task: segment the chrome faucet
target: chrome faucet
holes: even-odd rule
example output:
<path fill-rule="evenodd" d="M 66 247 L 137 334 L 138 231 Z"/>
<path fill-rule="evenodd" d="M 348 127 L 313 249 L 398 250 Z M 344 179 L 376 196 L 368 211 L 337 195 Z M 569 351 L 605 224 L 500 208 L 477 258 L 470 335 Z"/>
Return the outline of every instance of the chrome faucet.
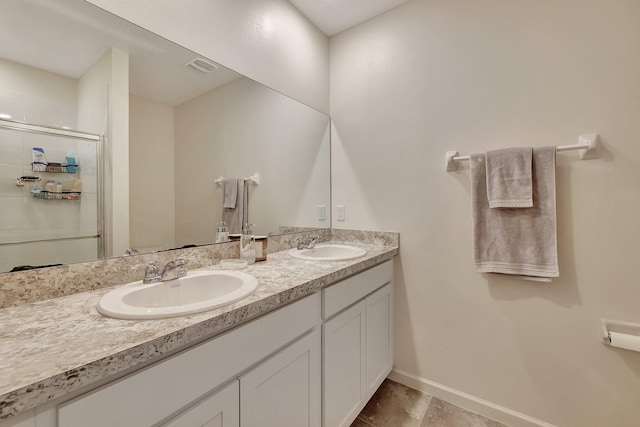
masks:
<path fill-rule="evenodd" d="M 131 269 L 137 269 L 145 267 L 145 275 L 142 281 L 145 284 L 156 283 L 156 282 L 172 280 L 187 276 L 187 271 L 185 267 L 188 258 L 181 257 L 168 262 L 164 267 L 161 272 L 159 272 L 156 261 L 150 261 L 132 266 Z"/>
<path fill-rule="evenodd" d="M 138 269 L 144 267 L 146 267 L 145 271 L 145 275 L 142 281 L 144 284 L 148 284 L 158 282 L 161 280 L 161 276 L 158 272 L 158 268 L 155 261 L 150 261 L 143 263 L 132 266 L 131 269 Z"/>
<path fill-rule="evenodd" d="M 187 271 L 185 267 L 186 263 L 188 259 L 182 257 L 168 262 L 162 270 L 160 274 L 160 280 L 163 281 L 172 280 L 183 277 L 187 276 Z"/>
<path fill-rule="evenodd" d="M 307 249 L 311 249 L 315 247 L 315 243 L 319 240 L 319 236 L 315 235 L 311 235 L 306 239 L 303 237 L 296 239 L 297 245 L 297 249 L 300 250 Z"/>

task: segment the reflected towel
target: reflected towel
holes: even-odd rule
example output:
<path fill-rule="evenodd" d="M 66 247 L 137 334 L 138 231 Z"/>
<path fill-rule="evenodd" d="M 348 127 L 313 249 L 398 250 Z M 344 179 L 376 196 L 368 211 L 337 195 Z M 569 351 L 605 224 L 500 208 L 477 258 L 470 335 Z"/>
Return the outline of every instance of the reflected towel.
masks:
<path fill-rule="evenodd" d="M 559 277 L 559 272 L 557 259 L 555 189 L 555 147 L 533 148 L 532 167 L 533 197 L 535 204 L 532 208 L 514 209 L 491 209 L 488 202 L 486 180 L 485 154 L 471 154 L 471 184 L 473 231 L 474 260 L 476 271 L 483 273 L 499 273 L 517 276 L 530 276 L 540 281 L 550 281 L 552 277 Z"/>
<path fill-rule="evenodd" d="M 487 151 L 486 156 L 486 181 L 488 202 L 491 208 L 528 208 L 533 206 L 532 189 L 532 147 L 519 147 Z"/>
<path fill-rule="evenodd" d="M 221 221 L 225 222 L 228 228 L 228 232 L 231 234 L 241 233 L 244 224 L 248 223 L 248 188 L 243 179 L 237 179 L 237 193 L 238 195 L 236 204 L 234 208 L 228 208 L 224 207 L 224 192 L 223 195 L 223 200 L 222 217 Z"/>
<path fill-rule="evenodd" d="M 235 208 L 237 203 L 238 185 L 239 178 L 229 178 L 222 181 L 223 203 L 223 208 Z"/>

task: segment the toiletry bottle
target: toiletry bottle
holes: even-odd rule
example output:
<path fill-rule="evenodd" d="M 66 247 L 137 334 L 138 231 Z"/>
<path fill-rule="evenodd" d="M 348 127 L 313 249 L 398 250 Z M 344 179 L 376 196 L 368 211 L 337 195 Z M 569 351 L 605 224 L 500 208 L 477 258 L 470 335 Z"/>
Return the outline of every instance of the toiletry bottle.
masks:
<path fill-rule="evenodd" d="M 265 261 L 267 260 L 267 245 L 268 243 L 267 236 L 254 236 L 255 242 L 256 262 Z"/>
<path fill-rule="evenodd" d="M 57 182 L 55 190 L 57 194 L 56 195 L 56 199 L 62 199 L 62 184 L 59 180 L 59 182 Z"/>
<path fill-rule="evenodd" d="M 56 185 L 55 181 L 51 180 L 47 180 L 47 181 L 44 187 L 44 191 L 51 193 L 54 193 L 56 189 Z"/>
<path fill-rule="evenodd" d="M 32 149 L 32 171 L 37 172 L 42 172 L 46 171 L 47 164 L 45 156 L 44 148 L 34 147 Z"/>
<path fill-rule="evenodd" d="M 255 244 L 253 233 L 251 227 L 256 225 L 254 224 L 245 224 L 242 233 L 240 241 L 240 258 L 246 260 L 248 264 L 254 264 L 256 259 Z"/>
<path fill-rule="evenodd" d="M 228 230 L 224 221 L 219 223 L 218 222 L 218 227 L 216 235 L 216 239 L 215 242 L 217 243 L 228 242 L 229 240 L 229 235 Z"/>

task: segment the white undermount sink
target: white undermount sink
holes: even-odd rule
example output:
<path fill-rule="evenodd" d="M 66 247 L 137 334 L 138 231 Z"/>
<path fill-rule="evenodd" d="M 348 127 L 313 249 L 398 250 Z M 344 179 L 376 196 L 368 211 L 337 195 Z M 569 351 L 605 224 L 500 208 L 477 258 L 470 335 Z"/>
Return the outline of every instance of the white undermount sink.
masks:
<path fill-rule="evenodd" d="M 187 276 L 173 280 L 147 284 L 138 281 L 117 288 L 104 295 L 100 300 L 96 308 L 101 314 L 111 317 L 123 319 L 150 319 L 165 318 L 197 313 L 232 303 L 244 298 L 254 292 L 258 286 L 258 282 L 256 278 L 250 275 L 234 271 L 220 270 L 190 271 Z"/>
<path fill-rule="evenodd" d="M 305 260 L 328 261 L 341 261 L 354 259 L 365 255 L 367 250 L 357 247 L 348 245 L 336 244 L 319 244 L 313 248 L 300 250 L 296 249 L 292 249 L 287 253 L 292 257 Z"/>

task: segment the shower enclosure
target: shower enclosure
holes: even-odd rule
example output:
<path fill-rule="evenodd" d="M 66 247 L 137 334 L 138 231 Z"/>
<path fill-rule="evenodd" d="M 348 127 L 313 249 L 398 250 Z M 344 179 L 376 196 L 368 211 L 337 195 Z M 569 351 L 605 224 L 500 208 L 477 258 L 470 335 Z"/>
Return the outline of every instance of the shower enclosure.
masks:
<path fill-rule="evenodd" d="M 104 139 L 99 135 L 55 127 L 42 126 L 0 118 L 0 272 L 50 265 L 86 261 L 105 257 L 102 150 Z M 38 155 L 34 157 L 34 147 Z"/>

